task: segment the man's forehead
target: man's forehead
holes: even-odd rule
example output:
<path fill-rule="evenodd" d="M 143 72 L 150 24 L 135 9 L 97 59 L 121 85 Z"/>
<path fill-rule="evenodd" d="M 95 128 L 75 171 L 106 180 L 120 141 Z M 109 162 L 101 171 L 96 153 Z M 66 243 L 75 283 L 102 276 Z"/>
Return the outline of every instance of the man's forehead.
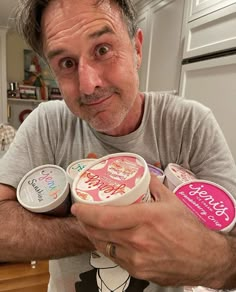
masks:
<path fill-rule="evenodd" d="M 46 54 L 50 59 L 62 52 L 62 47 L 60 43 L 60 49 L 54 45 L 61 42 L 62 39 L 72 40 L 73 39 L 85 38 L 88 40 L 92 40 L 108 34 L 115 35 L 117 31 L 123 30 L 125 28 L 125 24 L 121 19 L 120 9 L 114 11 L 114 3 L 110 5 L 110 0 L 100 0 L 99 6 L 96 8 L 95 4 L 98 0 L 52 0 L 54 3 L 45 13 L 42 20 L 42 28 L 44 31 L 44 50 L 48 52 Z"/>
<path fill-rule="evenodd" d="M 46 9 L 49 7 L 58 8 L 65 12 L 66 14 L 70 9 L 74 9 L 78 8 L 82 11 L 84 9 L 93 9 L 96 11 L 97 8 L 103 9 L 108 11 L 111 10 L 111 6 L 115 7 L 113 6 L 117 3 L 115 1 L 109 0 L 51 0 L 48 5 Z"/>
<path fill-rule="evenodd" d="M 42 27 L 43 29 L 51 23 L 53 23 L 53 26 L 65 22 L 69 19 L 73 20 L 71 23 L 72 25 L 84 18 L 85 18 L 83 21 L 86 23 L 86 18 L 90 21 L 91 17 L 95 17 L 94 19 L 105 16 L 110 17 L 111 20 L 115 21 L 119 21 L 121 16 L 121 12 L 119 7 L 114 1 L 106 0 L 51 0 L 51 1 L 44 11 L 41 21 Z"/>

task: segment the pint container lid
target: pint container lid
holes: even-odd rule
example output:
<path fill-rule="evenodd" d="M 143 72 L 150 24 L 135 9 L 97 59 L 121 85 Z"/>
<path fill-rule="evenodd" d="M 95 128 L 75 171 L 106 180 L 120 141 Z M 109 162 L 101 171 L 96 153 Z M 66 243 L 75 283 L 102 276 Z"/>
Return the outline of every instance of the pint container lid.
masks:
<path fill-rule="evenodd" d="M 64 201 L 67 196 L 69 192 L 69 186 L 64 169 L 56 165 L 47 164 L 35 168 L 30 171 L 22 178 L 17 188 L 17 198 L 20 204 L 27 209 L 33 212 L 42 213 L 50 211 L 54 209 L 60 205 Z"/>
<path fill-rule="evenodd" d="M 193 181 L 184 183 L 175 188 L 174 192 L 179 199 L 200 219 L 200 221 L 210 229 L 228 232 L 234 227 L 236 220 L 236 205 L 235 200 L 231 194 L 224 188 L 216 183 L 205 180 L 195 180 Z"/>
<path fill-rule="evenodd" d="M 98 204 L 127 205 L 133 203 L 149 189 L 150 175 L 146 162 L 141 156 L 131 153 L 117 153 L 115 154 L 107 155 L 89 164 L 75 179 L 72 186 L 72 192 L 73 200 L 89 204 Z"/>

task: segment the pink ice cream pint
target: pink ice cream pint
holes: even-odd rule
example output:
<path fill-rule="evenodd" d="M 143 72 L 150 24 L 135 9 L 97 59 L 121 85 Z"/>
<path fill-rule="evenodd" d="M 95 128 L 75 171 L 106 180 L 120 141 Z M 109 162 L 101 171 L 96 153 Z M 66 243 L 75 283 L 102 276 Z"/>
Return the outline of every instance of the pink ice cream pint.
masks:
<path fill-rule="evenodd" d="M 101 204 L 124 205 L 144 201 L 149 201 L 150 197 L 149 189 L 150 175 L 147 165 L 143 158 L 135 154 L 127 153 L 119 153 L 117 154 L 107 155 L 100 159 L 99 159 L 88 166 L 77 176 L 73 183 L 72 192 L 73 200 L 90 204 Z"/>
<path fill-rule="evenodd" d="M 219 185 L 209 181 L 201 180 L 197 180 L 185 183 L 177 187 L 174 192 L 181 201 L 202 221 L 204 225 L 213 230 L 229 232 L 232 229 L 235 223 L 236 219 L 235 217 L 236 213 L 236 205 L 235 200 L 231 194 L 225 189 Z"/>
<path fill-rule="evenodd" d="M 70 208 L 69 187 L 65 171 L 61 167 L 54 165 L 42 165 L 32 170 L 25 175 L 20 182 L 17 188 L 17 198 L 20 204 L 31 212 L 52 214 L 55 215 L 63 216 L 69 213 Z"/>

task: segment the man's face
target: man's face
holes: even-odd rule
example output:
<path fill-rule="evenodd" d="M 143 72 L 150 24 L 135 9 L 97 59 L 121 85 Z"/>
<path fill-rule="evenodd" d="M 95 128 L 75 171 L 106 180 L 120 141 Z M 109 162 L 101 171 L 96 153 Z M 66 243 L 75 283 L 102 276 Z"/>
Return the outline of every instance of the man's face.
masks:
<path fill-rule="evenodd" d="M 138 31 L 133 41 L 129 38 L 126 25 L 122 20 L 120 12 L 116 5 L 107 0 L 98 6 L 93 5 L 95 0 L 58 0 L 56 1 L 51 1 L 44 13 L 42 20 L 42 24 L 44 40 L 44 52 L 56 77 L 67 105 L 74 114 L 88 122 L 94 129 L 112 135 L 121 135 L 135 129 L 127 129 L 127 126 L 135 125 L 140 118 L 142 105 L 140 95 L 138 89 L 139 84 L 137 70 L 141 61 L 141 55 L 142 33 Z"/>

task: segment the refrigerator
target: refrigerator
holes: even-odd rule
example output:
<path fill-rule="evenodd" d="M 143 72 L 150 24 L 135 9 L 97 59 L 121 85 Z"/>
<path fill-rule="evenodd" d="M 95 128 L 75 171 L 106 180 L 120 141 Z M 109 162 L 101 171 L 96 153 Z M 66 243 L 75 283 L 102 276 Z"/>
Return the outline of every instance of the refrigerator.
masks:
<path fill-rule="evenodd" d="M 236 69 L 236 1 L 231 2 L 224 6 L 193 20 L 193 16 L 186 18 L 184 51 L 183 56 L 179 91 L 181 96 L 187 98 L 196 100 L 209 107 L 213 112 L 223 132 L 236 162 Z"/>

